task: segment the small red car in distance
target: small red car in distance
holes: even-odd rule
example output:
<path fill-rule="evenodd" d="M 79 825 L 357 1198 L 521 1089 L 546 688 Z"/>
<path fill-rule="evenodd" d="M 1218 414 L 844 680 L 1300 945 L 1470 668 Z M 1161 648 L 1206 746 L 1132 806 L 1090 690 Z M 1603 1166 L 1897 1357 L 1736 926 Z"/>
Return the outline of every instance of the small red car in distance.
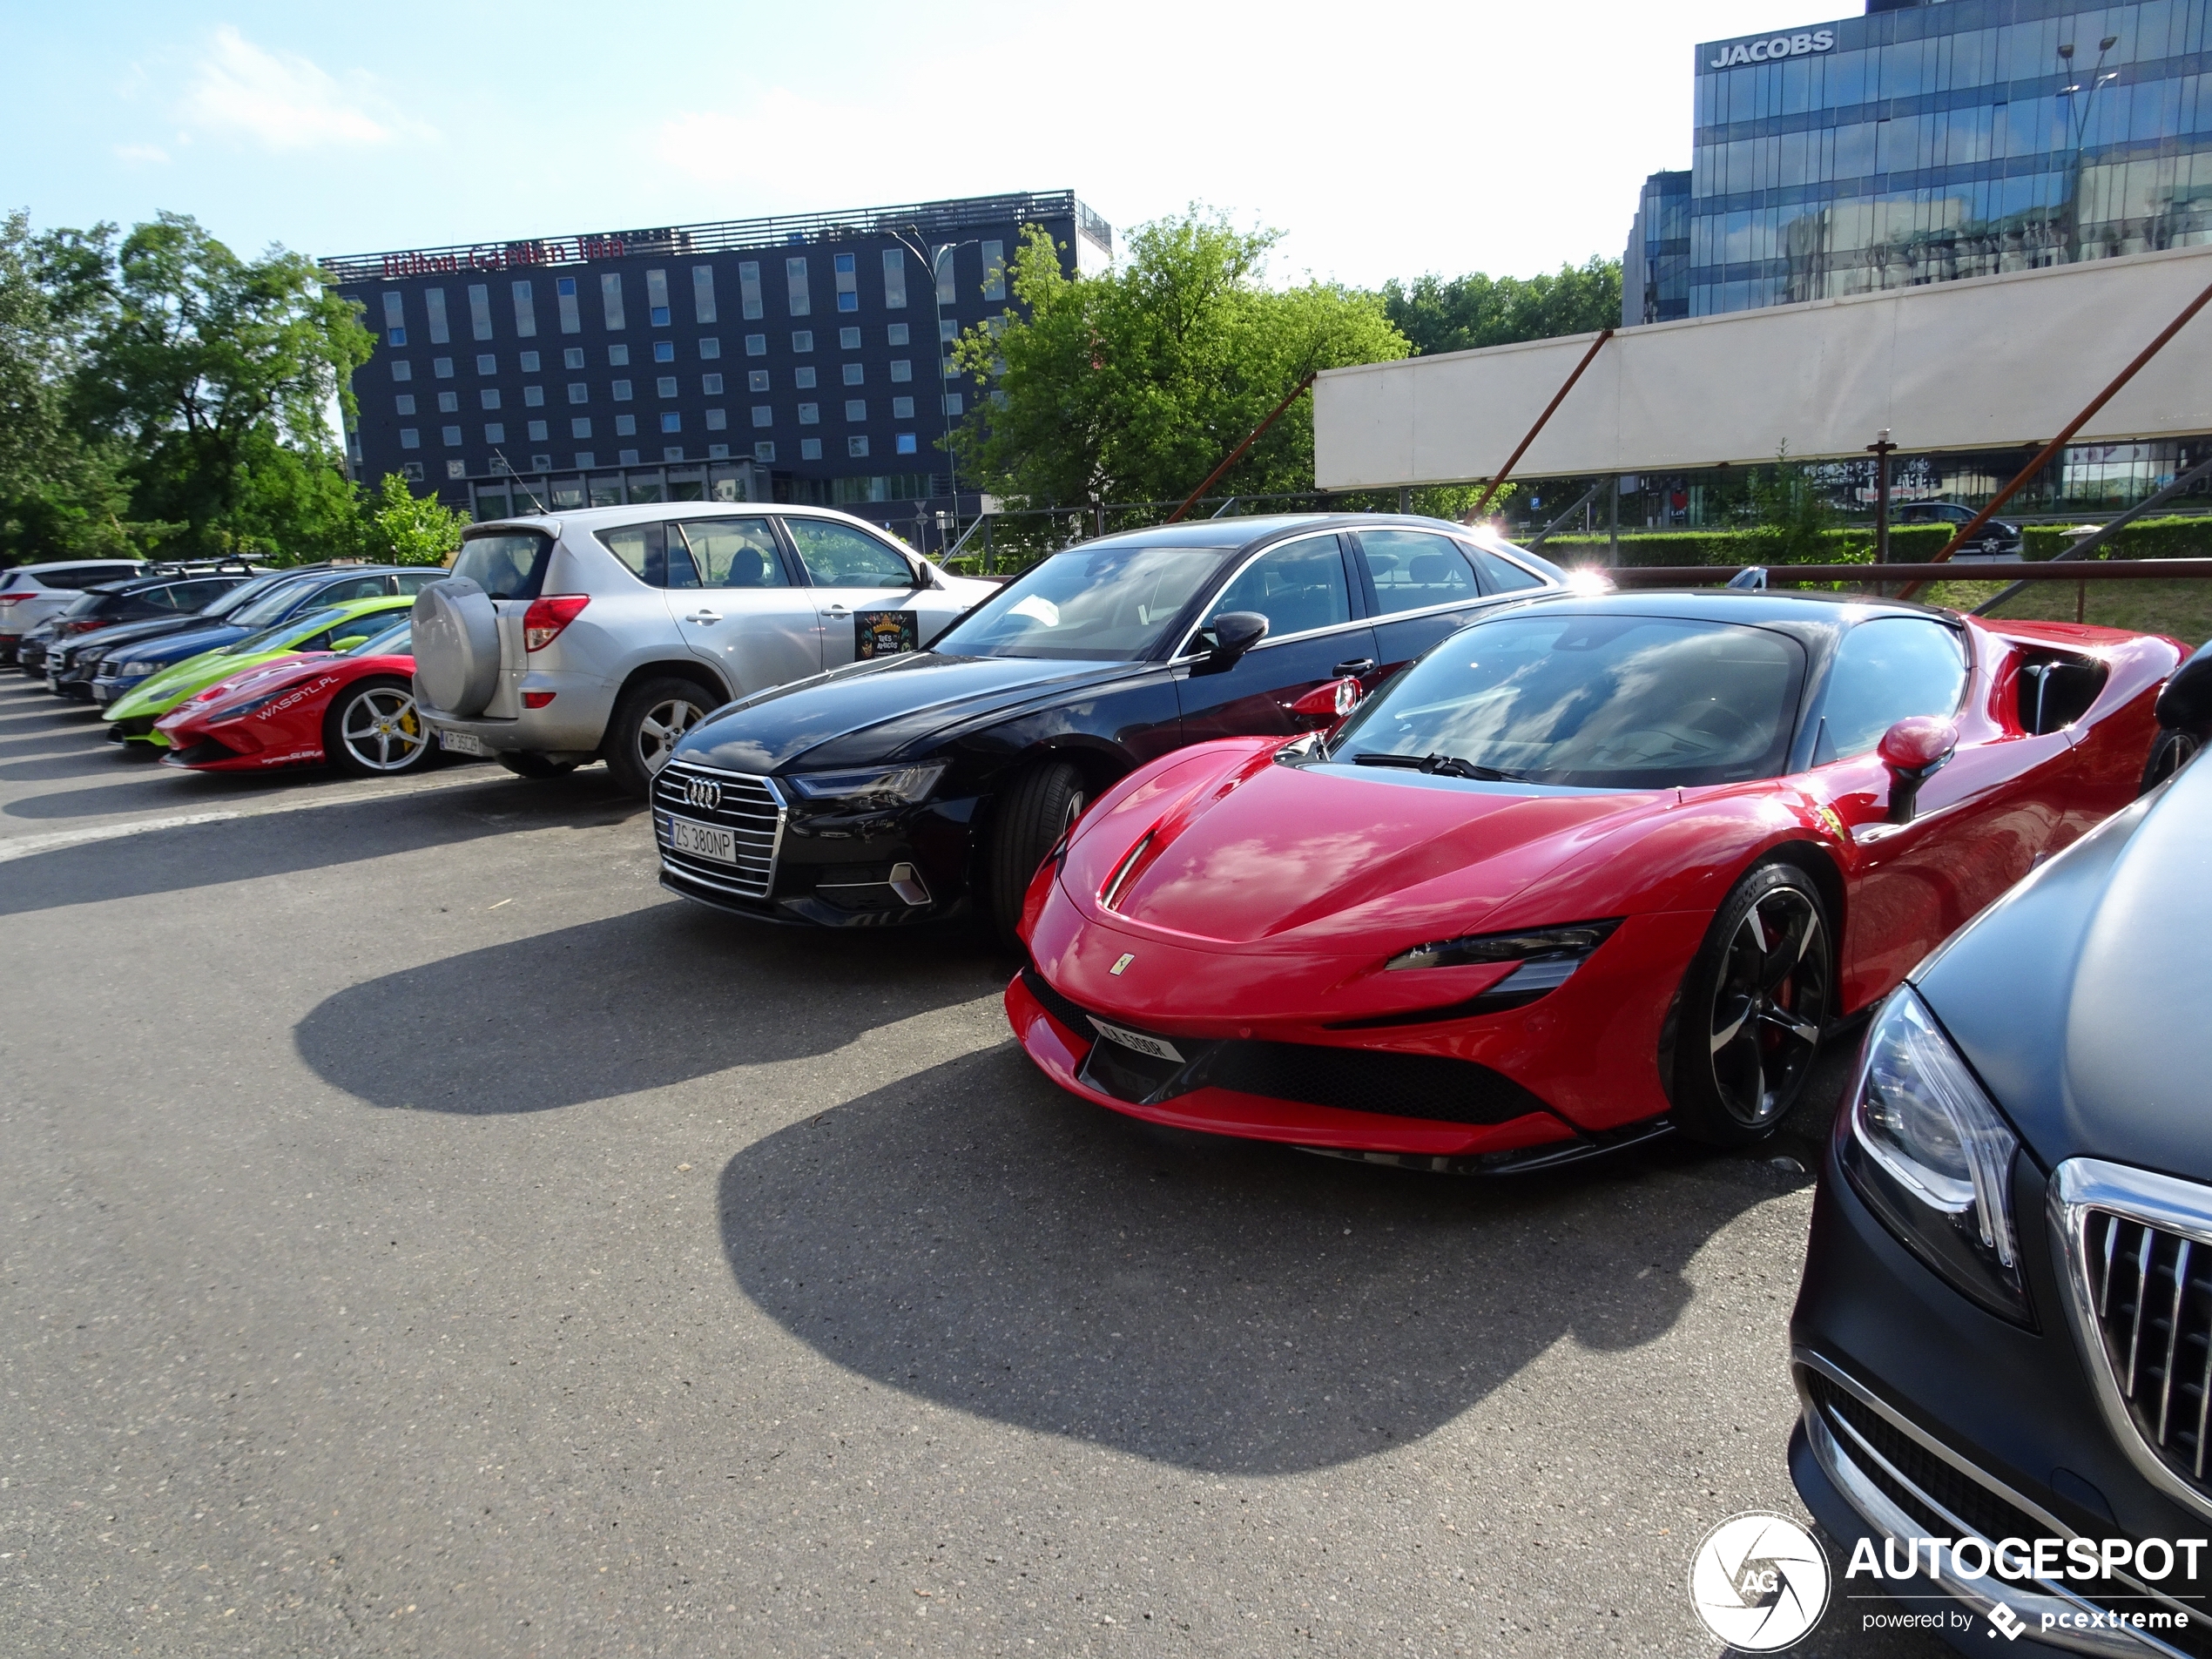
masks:
<path fill-rule="evenodd" d="M 1823 1035 L 1886 995 L 1922 957 L 2037 864 L 2135 797 L 2155 732 L 2153 703 L 2185 650 L 2167 638 L 2060 624 L 2000 623 L 1881 600 L 1728 591 L 1544 598 L 1477 622 L 1447 638 L 1323 734 L 1208 742 L 1145 765 L 1103 795 L 1049 857 L 1028 891 L 1021 930 L 1030 956 L 1004 998 L 1016 1036 L 1055 1082 L 1096 1103 L 1163 1124 L 1439 1169 L 1504 1169 L 1560 1162 L 1674 1129 L 1709 1144 L 1746 1145 L 1765 1136 L 1797 1100 Z"/>
<path fill-rule="evenodd" d="M 347 651 L 294 653 L 244 671 L 193 696 L 154 723 L 173 745 L 163 758 L 166 765 L 202 771 L 253 772 L 326 765 L 360 777 L 408 774 L 435 764 L 436 753 L 414 701 L 410 624 L 403 619 Z"/>

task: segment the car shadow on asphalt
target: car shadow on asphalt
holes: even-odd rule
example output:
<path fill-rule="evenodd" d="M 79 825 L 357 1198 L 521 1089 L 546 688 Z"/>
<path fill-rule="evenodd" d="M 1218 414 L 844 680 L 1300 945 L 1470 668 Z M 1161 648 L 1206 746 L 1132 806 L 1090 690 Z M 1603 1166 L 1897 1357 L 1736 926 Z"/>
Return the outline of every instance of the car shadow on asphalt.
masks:
<path fill-rule="evenodd" d="M 1082 1103 L 1049 1085 L 1012 1042 L 930 1069 L 763 1138 L 732 1157 L 720 1176 L 720 1228 L 727 1263 L 741 1291 L 795 1335 L 850 1370 L 966 1412 L 1194 1469 L 1265 1475 L 1337 1465 L 1429 1433 L 1506 1383 L 1562 1337 L 1604 1352 L 1635 1348 L 1670 1329 L 1690 1298 L 1684 1268 L 1722 1226 L 1799 1182 L 1760 1158 L 1715 1158 L 1664 1145 L 1551 1176 L 1480 1180 L 1426 1176 L 1147 1126 Z"/>
<path fill-rule="evenodd" d="M 298 1053 L 322 1079 L 371 1104 L 481 1115 L 534 1112 L 587 1103 L 755 1065 L 826 1055 L 883 1025 L 984 995 L 1005 982 L 1008 970 L 969 934 L 959 929 L 851 937 L 752 925 L 676 900 L 445 958 L 345 988 L 314 1008 L 294 1029 Z M 527 1007 L 517 1008 L 519 986 L 529 987 Z M 536 1033 L 559 1033 L 558 1042 L 536 1042 Z"/>

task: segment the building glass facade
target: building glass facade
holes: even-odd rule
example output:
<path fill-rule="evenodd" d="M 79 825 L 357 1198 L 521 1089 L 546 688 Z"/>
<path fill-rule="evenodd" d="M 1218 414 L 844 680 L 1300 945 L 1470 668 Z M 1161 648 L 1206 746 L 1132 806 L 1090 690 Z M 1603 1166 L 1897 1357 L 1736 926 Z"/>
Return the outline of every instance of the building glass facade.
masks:
<path fill-rule="evenodd" d="M 1624 327 L 1673 320 L 1689 315 L 1689 236 L 1691 173 L 1683 171 L 1656 172 L 1649 177 L 1642 192 L 1623 263 L 1622 321 Z"/>
<path fill-rule="evenodd" d="M 1111 229 L 1070 192 L 955 199 L 901 207 L 328 259 L 321 262 L 332 288 L 356 302 L 379 343 L 353 381 L 360 414 L 346 436 L 354 475 L 372 482 L 391 472 L 435 485 L 442 499 L 486 517 L 524 510 L 683 499 L 792 500 L 857 508 L 949 496 L 951 482 L 939 441 L 964 415 L 972 388 L 948 363 L 946 343 L 1009 304 L 1004 270 L 1028 225 L 1048 231 L 1069 270 L 1100 267 L 1111 259 Z"/>
<path fill-rule="evenodd" d="M 1704 315 L 2184 246 L 2212 240 L 2212 42 L 2205 37 L 2209 0 L 2155 0 L 2094 8 L 2073 0 L 1951 0 L 1885 7 L 1875 0 L 1867 16 L 1699 46 L 1696 57 L 1695 146 L 1688 206 L 1687 315 Z"/>

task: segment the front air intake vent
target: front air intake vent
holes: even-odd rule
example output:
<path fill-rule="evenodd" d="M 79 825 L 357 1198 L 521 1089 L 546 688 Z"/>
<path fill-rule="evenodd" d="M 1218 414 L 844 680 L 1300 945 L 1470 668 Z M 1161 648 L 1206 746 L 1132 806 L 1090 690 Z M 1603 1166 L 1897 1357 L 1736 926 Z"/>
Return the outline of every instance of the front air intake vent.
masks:
<path fill-rule="evenodd" d="M 2116 1213 L 2094 1209 L 2087 1216 L 2085 1265 L 2107 1369 L 2139 1434 L 2168 1467 L 2206 1492 L 2208 1406 L 2212 1406 L 2212 1246 Z"/>

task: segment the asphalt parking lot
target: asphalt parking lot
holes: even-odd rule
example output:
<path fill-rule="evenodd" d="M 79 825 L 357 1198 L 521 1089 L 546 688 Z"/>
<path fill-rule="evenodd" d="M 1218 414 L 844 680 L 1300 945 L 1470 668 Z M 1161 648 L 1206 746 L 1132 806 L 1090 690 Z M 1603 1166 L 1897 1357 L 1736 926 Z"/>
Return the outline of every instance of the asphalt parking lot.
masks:
<path fill-rule="evenodd" d="M 1835 1057 L 1782 1141 L 1733 1159 L 1663 1145 L 1566 1174 L 1487 1184 L 1156 1132 L 1058 1094 L 1013 1046 L 996 999 L 1010 966 L 961 936 L 799 937 L 751 930 L 662 893 L 644 817 L 597 769 L 544 785 L 469 765 L 396 784 L 183 776 L 99 745 L 91 715 L 8 674 L 0 697 L 0 1651 L 31 1654 L 1713 1654 L 1683 1591 L 1690 1549 L 1713 1523 L 1752 1507 L 1801 1515 L 1783 1460 L 1794 1407 L 1784 1358 L 1817 1142 L 1842 1080 Z M 1868 1635 L 1843 1588 L 1804 1653 L 1918 1656 L 1935 1647 Z"/>

